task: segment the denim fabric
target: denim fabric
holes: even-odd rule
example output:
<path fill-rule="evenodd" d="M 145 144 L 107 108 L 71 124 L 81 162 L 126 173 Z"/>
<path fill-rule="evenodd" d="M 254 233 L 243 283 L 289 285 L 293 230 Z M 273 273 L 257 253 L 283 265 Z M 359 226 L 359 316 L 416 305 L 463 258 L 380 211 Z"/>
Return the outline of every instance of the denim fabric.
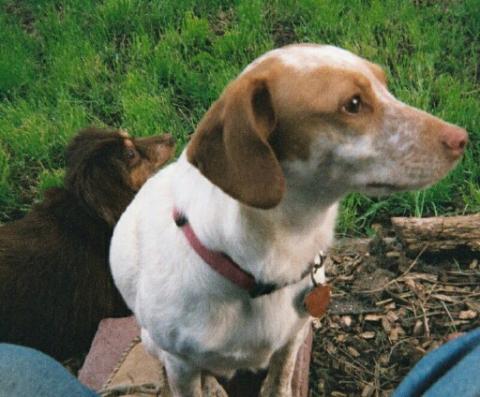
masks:
<path fill-rule="evenodd" d="M 465 397 L 480 397 L 480 328 L 448 343 L 427 355 L 413 368 L 394 393 L 392 397 L 448 397 L 452 396 Z M 57 362 L 44 354 L 29 348 L 4 344 L 0 344 L 0 397 L 98 397 L 98 395 L 81 384 Z"/>
<path fill-rule="evenodd" d="M 396 390 L 392 397 L 415 397 L 419 396 L 430 397 L 447 397 L 451 396 L 466 397 L 480 397 L 480 328 L 449 342 L 425 356 L 409 373 Z"/>
<path fill-rule="evenodd" d="M 76 378 L 72 375 L 57 362 L 48 356 L 35 350 L 24 347 L 5 344 L 0 344 L 0 397 L 98 397 L 98 395 L 79 383 Z"/>

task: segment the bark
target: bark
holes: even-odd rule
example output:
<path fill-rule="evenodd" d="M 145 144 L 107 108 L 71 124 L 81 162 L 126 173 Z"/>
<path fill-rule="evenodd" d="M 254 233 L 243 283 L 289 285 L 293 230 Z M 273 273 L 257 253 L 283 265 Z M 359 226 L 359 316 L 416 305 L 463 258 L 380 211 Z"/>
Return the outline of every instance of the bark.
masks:
<path fill-rule="evenodd" d="M 407 252 L 415 254 L 421 251 L 432 253 L 439 253 L 448 251 L 465 250 L 476 252 L 480 252 L 480 214 L 474 214 L 476 215 L 444 217 L 420 218 L 413 218 L 395 217 L 391 219 L 393 226 L 398 238 L 407 250 Z"/>

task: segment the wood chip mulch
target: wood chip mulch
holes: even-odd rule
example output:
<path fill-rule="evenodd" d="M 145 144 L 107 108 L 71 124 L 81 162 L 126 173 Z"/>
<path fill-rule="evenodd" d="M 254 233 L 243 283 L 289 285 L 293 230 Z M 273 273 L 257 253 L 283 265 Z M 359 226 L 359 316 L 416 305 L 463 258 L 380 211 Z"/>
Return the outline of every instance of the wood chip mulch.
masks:
<path fill-rule="evenodd" d="M 373 240 L 345 240 L 332 251 L 326 266 L 327 276 L 332 289 L 332 302 L 326 316 L 315 323 L 315 333 L 310 378 L 310 396 L 315 397 L 378 397 L 389 396 L 407 373 L 423 355 L 460 334 L 480 326 L 480 261 L 474 257 L 445 257 L 429 258 L 422 252 L 414 258 L 408 258 L 394 238 L 377 238 Z"/>

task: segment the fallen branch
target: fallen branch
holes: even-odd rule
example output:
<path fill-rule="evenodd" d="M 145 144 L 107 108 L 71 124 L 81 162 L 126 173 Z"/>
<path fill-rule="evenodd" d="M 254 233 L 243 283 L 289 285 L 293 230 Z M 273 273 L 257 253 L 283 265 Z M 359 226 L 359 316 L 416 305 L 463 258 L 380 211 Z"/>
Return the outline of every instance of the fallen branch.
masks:
<path fill-rule="evenodd" d="M 474 252 L 480 251 L 480 213 L 475 215 L 446 217 L 420 218 L 415 218 L 395 217 L 391 219 L 393 226 L 398 238 L 406 249 L 409 254 L 415 254 L 421 251 L 422 249 L 429 253 L 439 253 L 449 251 L 466 250 Z"/>

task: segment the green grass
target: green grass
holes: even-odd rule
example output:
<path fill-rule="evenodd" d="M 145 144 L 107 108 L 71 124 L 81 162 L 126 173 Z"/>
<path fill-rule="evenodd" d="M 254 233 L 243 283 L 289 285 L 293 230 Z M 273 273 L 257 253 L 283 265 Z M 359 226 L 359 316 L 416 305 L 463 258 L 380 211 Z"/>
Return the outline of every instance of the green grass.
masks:
<path fill-rule="evenodd" d="M 426 191 L 397 195 L 384 199 L 373 199 L 358 195 L 349 195 L 344 201 L 338 231 L 351 233 L 368 232 L 372 223 L 385 220 L 391 215 L 423 215 L 472 212 L 480 210 L 480 16 L 480 2 L 476 0 L 413 1 L 321 0 L 213 0 L 140 1 L 136 0 L 72 0 L 60 2 L 51 0 L 0 0 L 0 221 L 7 221 L 22 215 L 46 188 L 61 183 L 64 146 L 77 129 L 91 124 L 121 126 L 136 135 L 148 135 L 168 131 L 174 134 L 182 146 L 205 111 L 227 83 L 248 63 L 266 50 L 292 42 L 330 43 L 349 49 L 386 67 L 392 92 L 404 101 L 467 128 L 471 133 L 471 143 L 463 161 L 445 180 Z"/>

